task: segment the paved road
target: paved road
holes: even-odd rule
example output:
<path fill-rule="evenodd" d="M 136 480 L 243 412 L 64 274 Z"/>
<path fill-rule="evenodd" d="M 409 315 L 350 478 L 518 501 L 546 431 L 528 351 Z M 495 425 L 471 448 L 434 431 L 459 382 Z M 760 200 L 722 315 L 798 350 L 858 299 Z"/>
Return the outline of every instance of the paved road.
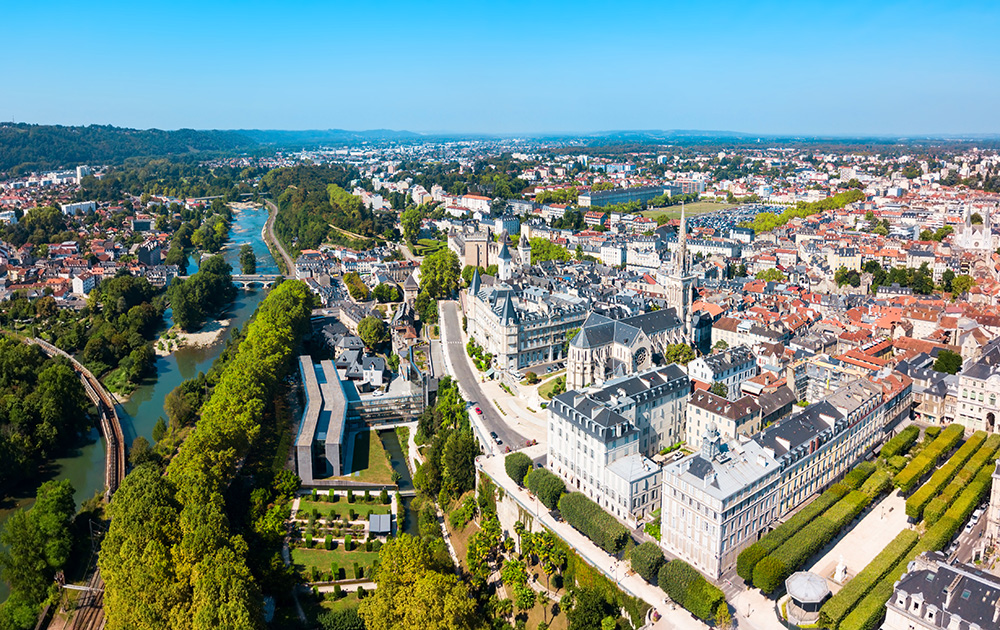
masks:
<path fill-rule="evenodd" d="M 955 559 L 961 562 L 967 563 L 971 561 L 974 551 L 982 542 L 982 537 L 985 533 L 986 517 L 985 512 L 980 518 L 978 522 L 973 528 L 971 532 L 966 533 L 964 524 L 956 539 L 960 545 L 954 555 Z"/>
<path fill-rule="evenodd" d="M 509 427 L 503 417 L 490 402 L 481 389 L 477 374 L 474 374 L 467 359 L 464 345 L 461 339 L 461 323 L 458 304 L 452 301 L 440 301 L 441 321 L 441 339 L 443 350 L 447 353 L 453 371 L 452 376 L 458 380 L 464 393 L 469 397 L 470 402 L 476 403 L 483 410 L 482 421 L 488 431 L 496 432 L 505 445 L 514 448 L 525 446 L 525 437 Z"/>
<path fill-rule="evenodd" d="M 278 210 L 276 205 L 267 199 L 265 202 L 269 211 L 269 216 L 265 226 L 268 238 L 278 251 L 284 262 L 287 276 L 294 278 L 295 270 L 293 262 L 290 257 L 274 234 L 273 227 Z"/>

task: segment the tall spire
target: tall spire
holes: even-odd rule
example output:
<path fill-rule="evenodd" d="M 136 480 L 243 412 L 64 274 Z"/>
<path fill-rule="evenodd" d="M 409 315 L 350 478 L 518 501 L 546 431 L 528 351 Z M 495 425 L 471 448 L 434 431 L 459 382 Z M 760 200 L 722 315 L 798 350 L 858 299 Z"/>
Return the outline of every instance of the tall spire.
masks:
<path fill-rule="evenodd" d="M 678 271 L 681 276 L 686 275 L 687 269 L 686 242 L 687 239 L 684 203 L 682 200 L 681 205 L 681 212 L 678 241 Z"/>

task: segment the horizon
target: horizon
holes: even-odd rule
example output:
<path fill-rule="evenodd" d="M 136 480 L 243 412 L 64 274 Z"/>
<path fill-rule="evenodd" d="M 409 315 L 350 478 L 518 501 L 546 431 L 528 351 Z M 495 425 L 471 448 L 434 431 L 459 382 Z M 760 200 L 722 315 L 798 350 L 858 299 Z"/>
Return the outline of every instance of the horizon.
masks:
<path fill-rule="evenodd" d="M 427 135 L 587 135 L 615 130 L 745 130 L 736 133 L 774 137 L 933 137 L 1000 133 L 994 112 L 1000 109 L 1000 54 L 991 35 L 1000 25 L 1000 6 L 982 1 L 955 7 L 942 2 L 892 3 L 874 7 L 856 0 L 839 3 L 834 12 L 817 3 L 721 1 L 709 7 L 629 2 L 610 9 L 595 3 L 533 5 L 518 0 L 498 7 L 471 7 L 450 1 L 419 9 L 401 2 L 343 6 L 307 1 L 279 10 L 256 0 L 242 4 L 177 2 L 167 7 L 113 3 L 97 7 L 58 0 L 45 12 L 43 41 L 32 28 L 11 29 L 1 46 L 0 67 L 17 85 L 0 96 L 0 118 L 21 122 L 72 126 L 96 124 L 142 129 L 257 130 L 399 129 Z M 7 10 L 8 24 L 39 22 L 33 7 L 17 4 Z"/>

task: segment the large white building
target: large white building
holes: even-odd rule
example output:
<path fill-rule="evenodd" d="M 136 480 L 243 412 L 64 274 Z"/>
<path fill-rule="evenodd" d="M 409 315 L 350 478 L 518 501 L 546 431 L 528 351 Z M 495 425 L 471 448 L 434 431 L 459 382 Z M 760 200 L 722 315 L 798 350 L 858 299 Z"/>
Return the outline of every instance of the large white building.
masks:
<path fill-rule="evenodd" d="M 734 566 L 739 552 L 757 540 L 770 524 L 840 478 L 886 438 L 888 430 L 910 415 L 912 380 L 895 372 L 875 381 L 859 380 L 844 387 L 825 399 L 771 426 L 752 438 L 739 437 L 726 443 L 715 426 L 708 426 L 699 452 L 667 466 L 663 469 L 662 547 L 716 579 Z"/>
<path fill-rule="evenodd" d="M 1000 628 L 1000 578 L 973 565 L 949 562 L 947 556 L 939 552 L 924 552 L 909 563 L 906 571 L 895 584 L 893 594 L 886 604 L 886 616 L 880 630 L 980 630 Z"/>
<path fill-rule="evenodd" d="M 985 345 L 979 358 L 964 365 L 958 376 L 958 395 L 956 400 L 955 421 L 965 426 L 968 432 L 983 430 L 993 433 L 997 431 L 997 417 L 1000 412 L 998 401 L 1000 397 L 1000 337 Z"/>
<path fill-rule="evenodd" d="M 627 377 L 608 381 L 603 387 L 569 391 L 554 398 L 548 408 L 548 468 L 563 478 L 572 490 L 582 492 L 618 518 L 632 525 L 649 516 L 660 504 L 661 468 L 648 458 L 665 446 L 682 439 L 689 380 L 679 367 L 674 364 Z"/>
<path fill-rule="evenodd" d="M 564 358 L 564 344 L 568 330 L 581 327 L 586 317 L 585 300 L 572 295 L 552 294 L 529 290 L 522 291 L 502 282 L 487 287 L 481 280 L 477 270 L 474 274 L 465 302 L 468 335 L 495 357 L 496 365 L 502 369 L 522 369 L 536 364 Z"/>

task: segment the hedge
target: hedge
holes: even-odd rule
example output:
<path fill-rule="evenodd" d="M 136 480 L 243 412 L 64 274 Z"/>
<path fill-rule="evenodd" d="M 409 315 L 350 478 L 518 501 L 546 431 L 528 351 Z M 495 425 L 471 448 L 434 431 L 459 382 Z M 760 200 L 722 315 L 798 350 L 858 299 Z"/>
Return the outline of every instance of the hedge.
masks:
<path fill-rule="evenodd" d="M 658 576 L 660 586 L 670 598 L 697 617 L 707 622 L 711 622 L 719 604 L 725 600 L 723 592 L 710 583 L 696 570 L 688 564 L 680 560 L 672 560 L 661 567 Z"/>
<path fill-rule="evenodd" d="M 753 575 L 756 564 L 764 557 L 794 535 L 820 514 L 847 494 L 848 490 L 843 484 L 834 484 L 811 503 L 797 512 L 784 523 L 765 535 L 758 541 L 741 552 L 737 559 L 737 573 L 748 584 L 753 583 Z"/>
<path fill-rule="evenodd" d="M 897 472 L 898 472 L 905 468 L 909 461 L 906 457 L 897 455 L 888 459 L 887 464 Z"/>
<path fill-rule="evenodd" d="M 859 573 L 844 585 L 840 591 L 824 603 L 820 612 L 820 626 L 834 630 L 838 630 L 838 625 L 859 601 L 866 596 L 882 577 L 888 573 L 913 547 L 920 537 L 914 530 L 904 529 Z"/>
<path fill-rule="evenodd" d="M 919 481 L 936 465 L 943 454 L 951 450 L 964 434 L 964 428 L 957 424 L 952 424 L 939 434 L 932 442 L 910 461 L 908 465 L 894 478 L 894 483 L 903 493 L 907 493 L 914 488 Z"/>
<path fill-rule="evenodd" d="M 964 464 L 978 451 L 983 444 L 987 436 L 986 431 L 976 431 L 955 453 L 946 463 L 933 473 L 930 479 L 926 482 L 906 500 L 906 515 L 917 522 L 922 519 L 924 509 L 930 501 L 938 495 L 959 471 Z"/>
<path fill-rule="evenodd" d="M 562 495 L 565 491 L 565 484 L 558 476 L 546 469 L 541 468 L 532 470 L 524 477 L 524 483 L 527 487 L 548 509 L 552 510 L 556 508 Z"/>
<path fill-rule="evenodd" d="M 776 563 L 767 565 L 767 569 L 754 572 L 754 584 L 764 592 L 772 592 L 776 585 L 780 585 L 789 575 L 800 568 L 808 559 L 831 541 L 864 510 L 872 500 L 867 494 L 856 489 L 847 495 L 822 515 L 813 521 L 771 554 Z M 780 571 L 775 576 L 769 573 L 774 570 Z M 759 573 L 761 578 L 761 584 L 757 583 Z"/>
<path fill-rule="evenodd" d="M 665 560 L 662 552 L 660 548 L 656 543 L 650 542 L 645 542 L 632 549 L 629 555 L 630 564 L 633 569 L 648 582 L 652 583 L 658 576 L 658 572 Z"/>
<path fill-rule="evenodd" d="M 931 439 L 935 438 L 940 434 L 942 430 L 940 426 L 929 426 L 924 431 L 925 435 L 925 439 L 930 437 Z"/>
<path fill-rule="evenodd" d="M 955 476 L 947 487 L 936 497 L 929 501 L 923 512 L 923 519 L 928 525 L 932 525 L 938 521 L 951 504 L 953 500 L 976 476 L 985 466 L 992 470 L 996 452 L 1000 447 L 1000 434 L 993 434 L 988 437 L 979 450 L 975 453 Z"/>
<path fill-rule="evenodd" d="M 629 537 L 629 532 L 623 525 L 597 504 L 581 493 L 577 492 L 563 495 L 559 500 L 558 505 L 561 515 L 566 521 L 605 551 L 611 554 L 616 554 L 624 548 Z"/>
<path fill-rule="evenodd" d="M 855 490 L 859 488 L 871 474 L 875 472 L 877 466 L 872 462 L 864 461 L 857 465 L 856 467 L 846 474 L 842 483 L 851 490 Z"/>
<path fill-rule="evenodd" d="M 521 452 L 515 452 L 507 455 L 505 459 L 505 469 L 509 478 L 519 485 L 523 485 L 525 476 L 532 467 L 532 461 L 530 457 Z"/>
<path fill-rule="evenodd" d="M 887 491 L 892 485 L 892 474 L 884 470 L 880 470 L 874 474 L 861 486 L 860 491 L 867 495 L 870 501 L 875 499 Z"/>
<path fill-rule="evenodd" d="M 882 448 L 880 455 L 882 458 L 887 459 L 897 456 L 905 455 L 916 441 L 920 433 L 920 428 L 914 425 L 910 425 L 889 440 Z"/>

